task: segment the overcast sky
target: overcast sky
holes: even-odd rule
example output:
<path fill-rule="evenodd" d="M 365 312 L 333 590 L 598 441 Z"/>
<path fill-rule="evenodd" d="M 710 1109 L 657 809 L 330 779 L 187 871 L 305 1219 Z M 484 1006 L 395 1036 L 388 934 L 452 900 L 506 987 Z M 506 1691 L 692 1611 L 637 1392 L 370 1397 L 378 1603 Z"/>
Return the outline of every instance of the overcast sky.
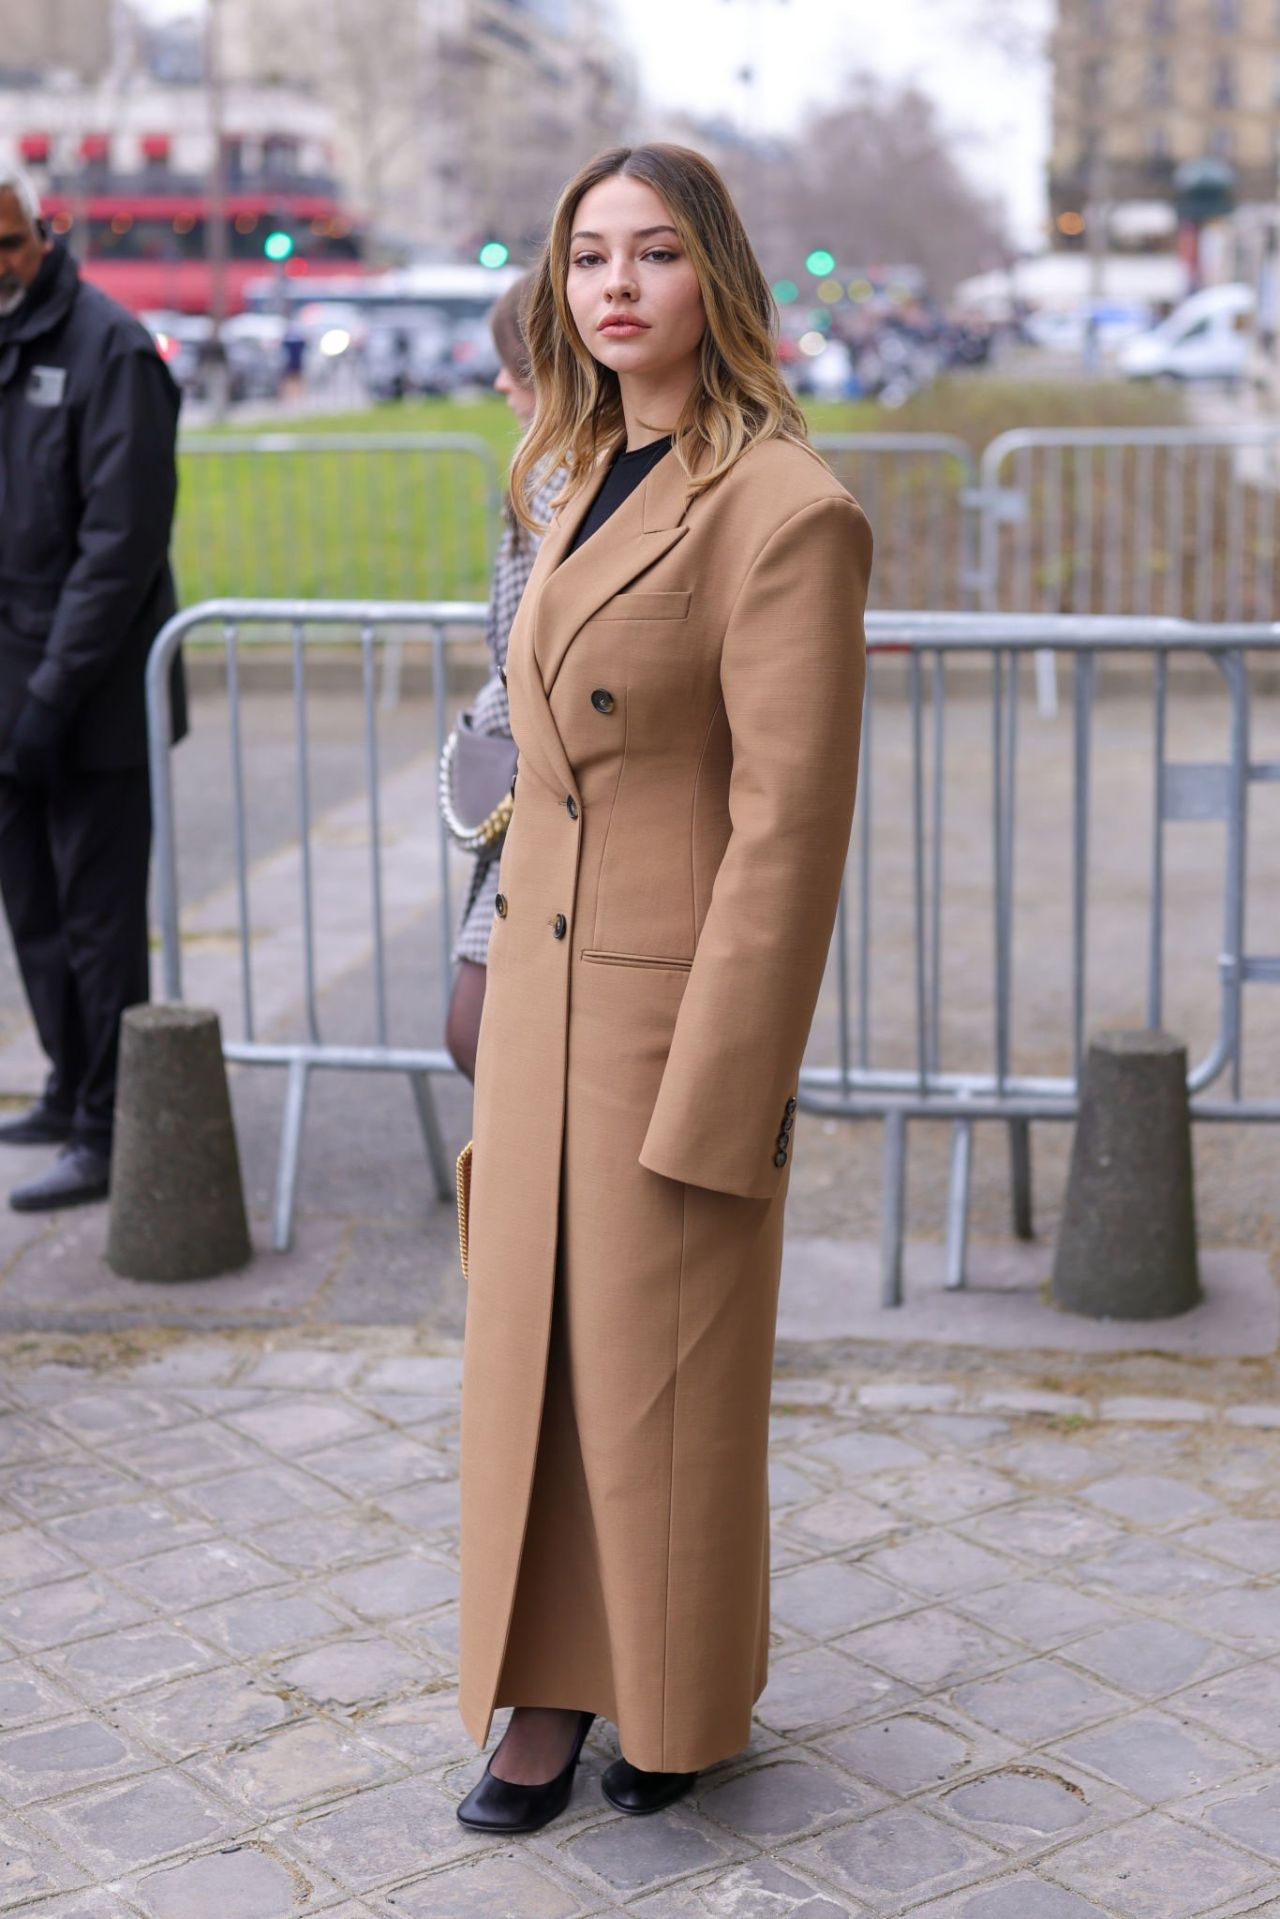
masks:
<path fill-rule="evenodd" d="M 1044 174 L 1049 118 L 1047 77 L 1034 63 L 1018 68 L 988 45 L 975 44 L 969 0 L 773 0 L 611 0 L 615 19 L 637 54 L 644 88 L 657 101 L 704 112 L 710 107 L 743 116 L 745 90 L 735 74 L 748 63 L 756 70 L 756 118 L 771 129 L 790 130 L 802 125 L 806 103 L 830 97 L 836 78 L 849 67 L 865 67 L 886 78 L 913 79 L 937 101 L 946 125 L 965 138 L 959 151 L 966 169 L 1006 204 L 1016 243 L 1036 249 L 1044 244 Z M 1023 17 L 1048 19 L 1050 0 L 1026 0 Z"/>

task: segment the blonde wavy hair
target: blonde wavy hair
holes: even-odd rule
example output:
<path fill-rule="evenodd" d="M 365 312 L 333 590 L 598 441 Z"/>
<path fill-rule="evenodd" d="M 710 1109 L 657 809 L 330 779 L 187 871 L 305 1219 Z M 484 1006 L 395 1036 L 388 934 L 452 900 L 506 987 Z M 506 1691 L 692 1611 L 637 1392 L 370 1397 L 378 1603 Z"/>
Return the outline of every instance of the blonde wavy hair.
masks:
<path fill-rule="evenodd" d="M 626 432 L 617 373 L 595 360 L 575 326 L 566 297 L 571 237 L 579 203 L 592 186 L 616 174 L 639 178 L 663 199 L 698 278 L 706 319 L 699 350 L 699 373 L 673 430 L 673 451 L 696 494 L 712 484 L 756 441 L 777 437 L 808 446 L 808 423 L 779 371 L 776 348 L 778 309 L 724 181 L 715 167 L 697 151 L 667 142 L 604 149 L 569 181 L 559 196 L 522 317 L 536 402 L 535 416 L 513 459 L 510 472 L 511 508 L 524 526 L 542 532 L 527 503 L 536 474 L 563 467 L 569 477 L 554 506 L 570 499 L 589 478 L 600 453 L 625 445 Z"/>

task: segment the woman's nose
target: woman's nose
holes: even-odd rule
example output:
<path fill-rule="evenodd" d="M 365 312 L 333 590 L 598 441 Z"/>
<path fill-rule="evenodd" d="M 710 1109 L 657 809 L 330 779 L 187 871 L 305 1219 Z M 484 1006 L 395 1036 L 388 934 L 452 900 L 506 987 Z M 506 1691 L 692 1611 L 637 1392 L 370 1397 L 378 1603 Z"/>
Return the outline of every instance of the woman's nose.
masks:
<path fill-rule="evenodd" d="M 612 263 L 607 278 L 606 290 L 609 296 L 614 299 L 634 298 L 636 290 L 634 271 L 629 260 L 620 260 Z"/>

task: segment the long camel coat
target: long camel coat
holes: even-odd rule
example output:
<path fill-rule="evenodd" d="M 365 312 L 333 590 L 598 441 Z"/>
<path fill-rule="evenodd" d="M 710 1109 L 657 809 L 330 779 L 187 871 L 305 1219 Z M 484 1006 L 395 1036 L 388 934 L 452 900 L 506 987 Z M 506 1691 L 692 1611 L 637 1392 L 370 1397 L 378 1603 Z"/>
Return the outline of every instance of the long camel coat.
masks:
<path fill-rule="evenodd" d="M 603 464 L 548 528 L 510 635 L 506 672 L 518 759 L 514 810 L 503 848 L 476 1062 L 461 1430 L 460 1717 L 481 1746 L 503 1704 L 590 1709 L 616 1723 L 623 1755 L 643 1770 L 695 1771 L 744 1748 L 767 1671 L 769 1588 L 768 1419 L 785 1201 L 793 1147 L 798 1075 L 831 937 L 854 809 L 865 664 L 863 620 L 873 544 L 866 514 L 812 449 L 777 439 L 756 444 L 695 498 L 672 452 L 569 558 L 564 554 L 603 477 Z"/>

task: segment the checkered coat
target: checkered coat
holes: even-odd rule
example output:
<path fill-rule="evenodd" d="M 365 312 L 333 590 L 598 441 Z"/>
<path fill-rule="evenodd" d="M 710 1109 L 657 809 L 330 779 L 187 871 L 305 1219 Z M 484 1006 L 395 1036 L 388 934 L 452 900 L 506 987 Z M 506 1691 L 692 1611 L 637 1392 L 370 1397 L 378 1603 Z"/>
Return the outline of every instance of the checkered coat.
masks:
<path fill-rule="evenodd" d="M 508 637 L 536 556 L 540 538 L 518 523 L 508 507 L 504 516 L 503 532 L 492 573 L 486 632 L 492 671 L 469 710 L 473 728 L 481 734 L 512 737 L 507 692 L 501 676 L 505 669 Z M 498 866 L 505 834 L 476 858 L 451 958 L 455 964 L 464 958 L 485 965 L 498 887 Z M 535 517 L 545 524 L 551 519 L 551 503 L 564 485 L 563 469 L 556 468 L 536 486 L 531 502 Z"/>

